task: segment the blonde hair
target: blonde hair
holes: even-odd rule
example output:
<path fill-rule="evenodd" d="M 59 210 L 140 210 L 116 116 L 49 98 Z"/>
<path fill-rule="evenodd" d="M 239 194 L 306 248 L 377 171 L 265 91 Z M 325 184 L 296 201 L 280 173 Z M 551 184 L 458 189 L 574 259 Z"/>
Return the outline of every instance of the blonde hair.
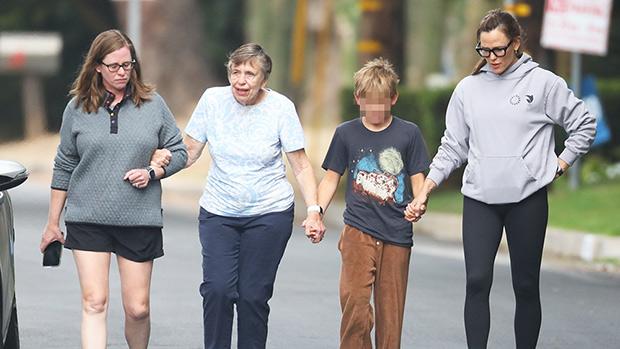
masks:
<path fill-rule="evenodd" d="M 69 95 L 76 97 L 75 109 L 82 103 L 82 109 L 86 112 L 91 113 L 97 110 L 103 103 L 107 92 L 103 84 L 102 76 L 96 71 L 97 67 L 107 55 L 124 47 L 128 47 L 135 64 L 130 74 L 129 82 L 134 103 L 136 106 L 140 106 L 142 102 L 151 99 L 149 95 L 155 90 L 154 86 L 147 84 L 142 80 L 141 67 L 134 48 L 133 44 L 127 35 L 116 29 L 111 29 L 101 33 L 94 39 L 86 56 L 77 78 L 73 83 Z"/>
<path fill-rule="evenodd" d="M 393 66 L 387 59 L 381 58 L 377 58 L 368 62 L 359 70 L 354 75 L 354 92 L 356 96 L 361 97 L 370 92 L 389 92 L 390 98 L 393 98 L 397 92 L 396 87 L 399 82 L 399 78 L 394 70 Z"/>

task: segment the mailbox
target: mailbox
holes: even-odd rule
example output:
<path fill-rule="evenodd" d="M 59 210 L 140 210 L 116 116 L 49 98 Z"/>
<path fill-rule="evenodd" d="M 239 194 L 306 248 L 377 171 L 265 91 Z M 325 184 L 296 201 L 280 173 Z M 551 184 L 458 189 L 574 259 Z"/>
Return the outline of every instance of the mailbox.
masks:
<path fill-rule="evenodd" d="M 60 60 L 62 48 L 62 37 L 57 33 L 25 32 L 0 32 L 0 73 L 13 73 L 31 75 L 51 75 L 57 73 L 60 68 Z"/>

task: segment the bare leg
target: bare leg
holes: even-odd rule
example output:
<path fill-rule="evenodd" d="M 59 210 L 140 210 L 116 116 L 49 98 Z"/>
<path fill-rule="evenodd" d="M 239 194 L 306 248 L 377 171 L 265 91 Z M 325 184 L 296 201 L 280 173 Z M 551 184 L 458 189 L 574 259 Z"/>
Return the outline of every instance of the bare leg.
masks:
<path fill-rule="evenodd" d="M 109 300 L 109 278 L 110 256 L 110 252 L 93 252 L 89 251 L 73 250 L 74 257 L 77 267 L 81 290 L 82 304 L 81 343 L 83 349 L 95 349 L 106 348 L 107 342 L 107 325 L 106 323 Z"/>
<path fill-rule="evenodd" d="M 153 261 L 141 262 L 135 262 L 119 256 L 117 256 L 121 281 L 122 297 L 125 314 L 125 336 L 130 349 L 144 349 L 148 347 L 151 326 L 150 319 L 150 289 Z"/>

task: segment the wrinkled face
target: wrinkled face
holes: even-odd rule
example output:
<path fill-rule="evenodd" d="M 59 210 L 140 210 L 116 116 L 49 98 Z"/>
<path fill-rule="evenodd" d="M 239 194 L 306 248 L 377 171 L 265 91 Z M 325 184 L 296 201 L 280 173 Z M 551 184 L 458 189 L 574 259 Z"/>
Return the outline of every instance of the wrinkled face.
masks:
<path fill-rule="evenodd" d="M 520 36 L 511 41 L 500 29 L 494 29 L 493 31 L 480 33 L 480 42 L 479 47 L 492 50 L 495 49 L 488 57 L 485 57 L 486 62 L 496 74 L 501 74 L 519 60 L 515 52 L 520 47 Z M 499 57 L 493 52 L 503 52 L 503 50 L 497 50 L 506 47 L 505 54 L 503 57 Z"/>
<path fill-rule="evenodd" d="M 101 61 L 105 64 L 100 64 L 96 67 L 96 71 L 101 74 L 104 87 L 110 92 L 122 96 L 129 81 L 131 74 L 131 69 L 127 70 L 121 66 L 125 63 L 133 60 L 128 46 L 125 46 L 120 49 L 112 52 L 105 56 Z M 116 72 L 110 72 L 106 65 L 110 66 L 115 64 L 121 65 Z"/>
<path fill-rule="evenodd" d="M 253 59 L 237 65 L 233 66 L 229 74 L 228 78 L 232 88 L 232 92 L 234 97 L 237 102 L 243 105 L 253 105 L 260 102 L 259 95 L 262 88 L 266 86 L 267 80 L 263 80 L 262 72 Z"/>
<path fill-rule="evenodd" d="M 370 92 L 362 96 L 354 96 L 360 108 L 361 116 L 366 118 L 366 121 L 372 124 L 377 125 L 384 123 L 385 121 L 389 119 L 391 112 L 391 106 L 395 104 L 398 94 L 393 98 L 390 97 L 388 92 Z"/>

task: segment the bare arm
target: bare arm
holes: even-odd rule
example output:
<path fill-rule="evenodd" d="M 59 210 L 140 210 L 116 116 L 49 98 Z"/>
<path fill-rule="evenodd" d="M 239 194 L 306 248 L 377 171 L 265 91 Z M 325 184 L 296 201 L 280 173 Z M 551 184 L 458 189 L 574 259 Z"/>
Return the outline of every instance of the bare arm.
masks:
<path fill-rule="evenodd" d="M 325 175 L 318 188 L 318 201 L 320 206 L 326 211 L 333 198 L 338 186 L 341 175 L 333 170 L 327 170 Z"/>
<path fill-rule="evenodd" d="M 185 168 L 187 168 L 197 161 L 205 147 L 205 143 L 202 143 L 187 135 L 183 140 L 186 145 L 188 154 L 188 160 Z M 158 170 L 158 168 L 164 167 L 168 165 L 172 156 L 171 152 L 167 149 L 157 149 L 152 156 L 151 159 L 150 165 L 156 170 L 156 174 L 163 176 L 163 170 Z"/>
<path fill-rule="evenodd" d="M 316 178 L 310 161 L 306 155 L 304 148 L 296 151 L 285 153 L 293 171 L 294 175 L 299 186 L 307 207 L 314 206 L 318 204 Z M 320 242 L 325 231 L 325 227 L 320 214 L 314 211 L 309 211 L 305 223 L 306 235 L 315 243 Z"/>
<path fill-rule="evenodd" d="M 414 198 L 419 197 L 423 189 L 425 181 L 425 177 L 423 173 L 418 173 L 411 176 L 410 175 L 411 184 L 413 195 Z"/>
<path fill-rule="evenodd" d="M 205 147 L 206 143 L 202 143 L 196 140 L 187 134 L 184 140 L 185 145 L 186 143 L 188 154 L 188 160 L 185 168 L 188 168 L 196 162 L 201 155 Z"/>

